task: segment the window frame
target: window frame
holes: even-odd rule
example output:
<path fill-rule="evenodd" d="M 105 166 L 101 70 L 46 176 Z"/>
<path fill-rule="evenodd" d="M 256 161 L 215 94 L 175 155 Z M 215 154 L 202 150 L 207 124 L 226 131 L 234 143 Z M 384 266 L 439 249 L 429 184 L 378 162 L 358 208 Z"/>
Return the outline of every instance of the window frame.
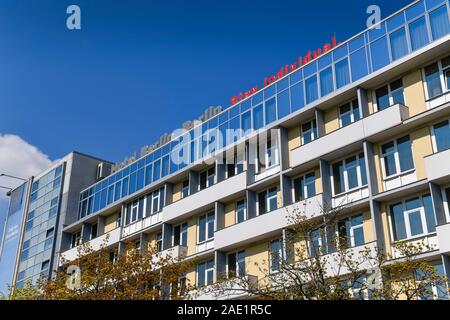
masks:
<path fill-rule="evenodd" d="M 184 180 L 181 185 L 181 199 L 187 198 L 190 194 L 190 188 L 189 179 L 185 180 Z M 187 186 L 185 186 L 185 184 L 187 181 Z"/>
<path fill-rule="evenodd" d="M 435 131 L 435 126 L 441 124 L 442 124 L 445 122 L 450 126 L 450 118 L 449 118 L 442 120 L 442 119 L 437 122 L 430 125 L 430 129 L 431 137 L 432 141 L 433 153 L 434 154 L 442 152 L 449 150 L 449 149 L 439 151 L 438 149 Z M 449 70 L 450 72 L 450 67 Z"/>
<path fill-rule="evenodd" d="M 403 104 L 407 103 L 406 102 L 404 89 L 404 83 L 403 78 L 398 78 L 398 79 L 391 81 L 388 83 L 378 87 L 373 90 L 373 98 L 374 110 L 375 112 L 379 112 L 384 110 L 397 104 L 394 100 L 393 94 L 401 90 L 402 92 L 403 98 Z M 378 100 L 377 91 L 387 86 L 389 105 L 385 108 L 381 110 L 380 111 Z M 400 88 L 393 90 L 392 91 L 392 86 L 396 81 L 401 81 L 402 83 L 401 89 Z"/>
<path fill-rule="evenodd" d="M 306 200 L 316 196 L 317 195 L 316 180 L 317 182 L 316 171 L 312 171 L 293 178 L 291 180 L 292 196 L 294 200 L 294 202 L 298 202 Z M 299 190 L 303 184 L 303 189 L 301 193 L 303 195 L 303 199 L 299 198 L 299 200 L 297 200 L 296 188 L 297 182 L 297 180 L 300 185 L 299 186 Z M 314 195 L 310 195 L 308 191 L 308 185 L 310 185 L 311 184 L 315 185 L 314 186 Z M 315 180 L 311 183 L 306 183 L 306 177 L 313 175 Z M 303 183 L 301 182 L 304 181 Z"/>
<path fill-rule="evenodd" d="M 380 152 L 380 157 L 383 181 L 391 180 L 392 179 L 412 173 L 416 171 L 416 165 L 414 159 L 414 154 L 412 148 L 412 143 L 411 139 L 409 135 L 400 137 L 394 139 L 380 144 L 379 148 Z M 405 138 L 406 136 L 409 139 L 411 144 L 411 152 L 412 156 L 413 168 L 402 172 L 400 164 L 400 158 L 398 150 L 398 140 Z M 394 145 L 394 154 L 396 173 L 391 175 L 386 175 L 386 169 L 385 158 L 388 154 L 383 153 L 383 146 L 391 143 L 395 144 Z"/>
<path fill-rule="evenodd" d="M 450 56 L 446 56 L 432 63 L 428 64 L 421 69 L 422 79 L 423 79 L 424 87 L 426 102 L 428 102 L 438 98 L 450 92 L 449 85 L 450 87 L 450 81 L 447 81 L 445 74 L 446 73 L 450 71 L 450 63 L 449 65 L 444 67 L 442 62 L 447 59 L 450 59 Z M 425 69 L 432 66 L 432 65 L 437 63 L 440 82 L 440 88 L 442 92 L 434 97 L 430 98 L 429 93 L 428 83 L 426 80 L 426 76 Z"/>
<path fill-rule="evenodd" d="M 214 260 L 210 260 L 197 264 L 196 269 L 196 282 L 199 287 L 205 287 L 211 284 L 209 282 L 208 279 L 208 272 L 212 271 L 212 276 L 211 285 L 213 282 L 214 284 L 215 272 L 215 265 Z M 199 274 L 200 276 L 199 267 L 201 265 L 205 265 L 204 276 L 205 283 L 201 285 L 199 283 Z M 211 263 L 212 261 L 212 267 L 208 268 L 208 264 Z"/>
<path fill-rule="evenodd" d="M 362 173 L 361 166 L 361 158 L 363 158 L 366 166 L 367 166 L 365 160 L 365 156 L 364 152 L 361 152 L 345 158 L 337 161 L 330 164 L 331 174 L 332 197 L 337 197 L 359 190 L 365 188 L 368 184 L 363 185 Z M 346 171 L 354 167 L 347 167 L 347 160 L 356 156 L 357 167 L 356 165 L 357 174 L 358 186 L 351 189 L 349 187 L 348 172 Z M 344 178 L 343 185 L 345 190 L 339 193 L 336 193 L 335 186 L 334 165 L 339 163 L 343 164 L 344 170 L 343 174 Z"/>
<path fill-rule="evenodd" d="M 352 124 L 362 119 L 362 111 L 360 105 L 359 107 L 359 102 L 357 98 L 356 99 L 352 99 L 352 100 L 339 106 L 338 109 L 339 124 L 340 128 L 343 128 Z M 347 114 L 350 114 L 350 123 L 344 126 L 343 124 L 342 117 Z M 341 109 L 346 106 L 348 105 L 350 108 L 350 110 L 346 112 L 342 113 Z M 355 120 L 355 110 L 358 110 L 359 118 Z M 357 105 L 357 107 L 355 107 L 355 106 L 355 101 Z"/>
<path fill-rule="evenodd" d="M 278 193 L 279 189 L 278 186 L 274 186 L 274 187 L 267 188 L 267 189 L 263 191 L 258 193 L 258 216 L 260 216 L 266 214 L 267 214 L 278 209 Z M 264 194 L 264 198 L 265 212 L 261 213 L 260 210 L 260 205 L 259 203 L 260 199 L 259 195 L 262 195 L 260 194 Z M 270 205 L 270 201 L 275 198 L 277 204 L 275 209 L 269 210 Z M 275 189 L 275 195 L 274 195 L 270 197 L 269 196 L 270 191 L 272 190 Z"/>
<path fill-rule="evenodd" d="M 426 216 L 424 203 L 423 198 L 426 196 L 432 196 L 428 193 L 423 193 L 425 194 L 420 194 L 416 197 L 412 198 L 407 198 L 400 201 L 392 201 L 387 204 L 388 211 L 389 225 L 390 234 L 392 242 L 395 243 L 405 241 L 413 241 L 422 238 L 436 235 L 436 231 L 432 232 L 429 232 L 428 227 Z M 395 239 L 394 224 L 394 219 L 391 207 L 397 204 L 402 204 L 403 219 L 405 224 L 405 228 L 406 238 L 402 239 Z M 412 213 L 416 212 L 419 211 L 421 220 L 420 218 L 423 233 L 412 236 L 411 233 L 411 228 L 409 216 Z M 420 203 L 420 207 L 406 210 L 406 202 L 411 201 L 419 198 Z M 434 206 L 432 204 L 435 217 L 437 227 L 436 213 Z"/>
<path fill-rule="evenodd" d="M 247 209 L 246 200 L 244 199 L 235 202 L 235 220 L 236 224 L 242 223 L 248 220 L 247 211 Z M 240 221 L 239 223 L 238 214 L 238 204 L 241 204 L 239 203 L 243 203 L 243 208 L 244 217 L 243 221 Z"/>
<path fill-rule="evenodd" d="M 197 221 L 197 245 L 203 244 L 214 240 L 215 236 L 215 214 L 214 212 L 210 212 L 198 216 Z M 200 240 L 200 227 L 201 229 L 200 223 L 200 219 L 205 216 L 205 239 L 201 241 Z M 207 219 L 210 217 L 213 217 L 212 223 L 213 225 L 213 233 L 211 237 L 209 237 L 208 233 L 209 229 L 209 225 L 212 221 Z"/>
<path fill-rule="evenodd" d="M 300 128 L 301 146 L 311 143 L 319 138 L 318 134 L 317 121 L 315 118 L 301 124 Z M 305 142 L 305 133 L 308 133 L 306 132 L 311 132 L 311 141 L 307 142 Z M 310 125 L 310 129 L 304 131 L 304 126 L 306 125 L 308 124 Z"/>
<path fill-rule="evenodd" d="M 173 226 L 172 239 L 172 247 L 178 246 L 182 246 L 187 247 L 188 241 L 188 227 L 189 227 L 187 222 L 183 222 L 185 223 L 176 224 L 178 225 Z M 179 244 L 175 244 L 175 229 L 179 227 L 180 228 L 179 237 Z M 183 244 L 183 239 L 185 239 L 185 244 Z M 185 226 L 185 229 L 182 228 Z"/>
<path fill-rule="evenodd" d="M 226 273 L 228 278 L 242 278 L 246 276 L 246 253 L 245 248 L 244 250 L 240 250 L 234 251 L 226 255 Z M 230 274 L 230 264 L 229 257 L 234 254 L 234 269 L 235 273 L 234 275 Z M 243 253 L 243 268 L 244 266 L 243 274 L 241 274 L 241 267 L 239 258 L 239 254 L 240 254 Z"/>

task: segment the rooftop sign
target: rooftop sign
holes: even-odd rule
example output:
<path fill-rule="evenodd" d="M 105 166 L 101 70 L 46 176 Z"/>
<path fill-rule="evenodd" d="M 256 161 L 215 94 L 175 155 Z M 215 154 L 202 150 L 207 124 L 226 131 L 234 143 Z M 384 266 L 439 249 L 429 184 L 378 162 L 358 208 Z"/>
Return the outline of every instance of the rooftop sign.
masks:
<path fill-rule="evenodd" d="M 306 64 L 326 53 L 338 45 L 335 36 L 332 36 L 331 43 L 324 43 L 323 47 L 313 51 L 309 51 L 304 57 L 299 56 L 298 60 L 293 63 L 280 68 L 278 72 L 274 75 L 264 78 L 263 83 L 263 88 L 264 88 L 270 85 L 274 82 L 278 80 Z M 259 90 L 257 85 L 251 89 L 234 96 L 230 99 L 231 104 L 233 105 L 249 97 L 254 94 Z"/>

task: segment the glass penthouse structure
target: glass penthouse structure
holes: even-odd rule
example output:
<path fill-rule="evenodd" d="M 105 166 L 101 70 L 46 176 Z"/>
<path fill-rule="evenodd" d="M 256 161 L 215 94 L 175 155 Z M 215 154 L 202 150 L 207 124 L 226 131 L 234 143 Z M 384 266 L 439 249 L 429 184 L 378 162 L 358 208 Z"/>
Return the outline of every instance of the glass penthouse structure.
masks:
<path fill-rule="evenodd" d="M 380 22 L 378 27 L 362 32 L 247 98 L 214 116 L 122 169 L 98 176 L 99 161 L 92 161 L 90 170 L 96 173 L 68 192 L 76 195 L 76 203 L 67 209 L 63 221 L 54 232 L 57 239 L 49 259 L 54 268 L 60 267 L 60 256 L 68 260 L 75 259 L 80 244 L 88 241 L 95 250 L 106 240 L 112 254 L 124 249 L 124 243 L 131 241 L 144 251 L 150 245 L 188 259 L 196 257 L 200 263 L 182 279 L 198 286 L 207 286 L 222 278 L 237 274 L 260 281 L 265 276 L 254 264 L 267 262 L 269 270 L 276 272 L 279 265 L 270 252 L 285 253 L 284 231 L 289 225 L 284 212 L 307 201 L 310 218 L 318 218 L 325 204 L 346 209 L 339 222 L 344 227 L 349 246 L 357 253 L 365 248 L 384 248 L 392 257 L 401 258 L 393 245 L 399 241 L 424 242 L 433 248 L 423 253 L 442 274 L 450 274 L 450 216 L 449 212 L 450 182 L 450 39 L 449 2 L 441 0 L 423 0 L 414 2 Z M 58 196 L 55 188 L 56 168 L 37 190 L 32 184 L 27 222 L 36 202 L 44 196 L 45 212 L 52 210 L 53 197 Z M 26 270 L 33 268 L 27 276 L 34 277 L 39 262 L 42 272 L 47 238 L 41 232 L 44 254 Z M 333 253 L 320 231 L 311 246 L 319 246 L 323 254 Z M 434 298 L 445 298 L 444 289 L 433 288 Z M 16 285 L 22 281 L 22 268 L 18 267 Z M 52 225 L 50 214 L 44 213 L 48 226 Z M 23 236 L 22 252 L 27 245 Z M 212 298 L 206 294 L 200 298 Z"/>

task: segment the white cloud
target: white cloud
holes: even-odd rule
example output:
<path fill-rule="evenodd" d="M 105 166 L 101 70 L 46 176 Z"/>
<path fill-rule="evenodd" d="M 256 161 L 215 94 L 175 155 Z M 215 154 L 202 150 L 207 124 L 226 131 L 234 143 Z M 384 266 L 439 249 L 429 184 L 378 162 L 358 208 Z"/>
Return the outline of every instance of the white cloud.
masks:
<path fill-rule="evenodd" d="M 34 146 L 25 141 L 20 137 L 16 135 L 6 134 L 0 134 L 0 174 L 3 173 L 16 176 L 27 179 L 31 176 L 39 173 L 51 165 L 52 162 L 47 155 Z M 20 180 L 4 177 L 0 177 L 0 185 L 14 188 L 21 184 Z M 0 201 L 5 201 L 5 193 L 3 188 L 0 192 Z"/>

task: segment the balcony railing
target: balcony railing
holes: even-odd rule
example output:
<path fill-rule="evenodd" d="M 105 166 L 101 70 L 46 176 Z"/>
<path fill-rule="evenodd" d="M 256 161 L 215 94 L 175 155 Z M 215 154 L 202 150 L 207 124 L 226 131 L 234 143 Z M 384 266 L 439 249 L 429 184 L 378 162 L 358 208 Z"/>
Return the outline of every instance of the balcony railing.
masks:
<path fill-rule="evenodd" d="M 122 237 L 126 237 L 136 233 L 143 230 L 147 229 L 161 222 L 162 220 L 162 212 L 158 212 L 158 213 L 152 215 L 134 223 L 126 226 L 123 229 L 122 233 Z"/>
<path fill-rule="evenodd" d="M 101 236 L 91 240 L 87 242 L 91 249 L 95 251 L 99 250 L 103 247 L 109 247 L 119 243 L 121 234 L 121 228 L 117 228 Z M 60 254 L 66 261 L 71 261 L 76 260 L 79 256 L 78 248 L 81 246 L 78 246 L 66 251 Z"/>
<path fill-rule="evenodd" d="M 425 157 L 425 164 L 427 175 L 429 181 L 438 182 L 443 181 L 441 182 L 446 182 L 446 180 L 450 180 L 450 149 L 444 151 L 433 154 Z"/>
<path fill-rule="evenodd" d="M 163 210 L 163 219 L 166 223 L 176 219 L 181 219 L 188 214 L 196 212 L 200 212 L 217 201 L 224 199 L 240 192 L 246 188 L 247 182 L 247 173 L 245 172 L 225 180 L 205 189 L 195 193 L 188 197 L 182 199 L 167 206 Z"/>
<path fill-rule="evenodd" d="M 215 246 L 216 250 L 225 250 L 236 245 L 241 245 L 262 239 L 278 233 L 284 228 L 288 226 L 291 221 L 291 216 L 303 215 L 308 219 L 320 216 L 323 212 L 323 194 L 319 195 L 286 207 L 280 208 L 271 212 L 264 214 L 235 225 L 223 229 L 216 232 L 215 237 Z"/>
<path fill-rule="evenodd" d="M 291 151 L 291 156 L 290 161 L 291 167 L 296 167 L 313 160 L 318 159 L 327 154 L 341 149 L 345 147 L 369 138 L 401 124 L 404 120 L 408 118 L 408 108 L 402 105 L 398 104 L 372 114 L 364 118 L 345 127 L 341 128 L 315 140 L 308 144 L 299 147 Z"/>
<path fill-rule="evenodd" d="M 438 241 L 439 249 L 442 254 L 446 254 L 449 255 L 450 253 L 450 223 L 447 223 L 447 224 L 439 226 L 436 229 Z"/>
<path fill-rule="evenodd" d="M 241 299 L 247 296 L 249 292 L 253 287 L 256 288 L 258 284 L 258 277 L 251 275 L 246 275 L 242 278 L 235 278 L 223 281 L 219 284 L 209 286 L 202 288 L 190 293 L 191 297 L 196 300 L 226 300 Z"/>

